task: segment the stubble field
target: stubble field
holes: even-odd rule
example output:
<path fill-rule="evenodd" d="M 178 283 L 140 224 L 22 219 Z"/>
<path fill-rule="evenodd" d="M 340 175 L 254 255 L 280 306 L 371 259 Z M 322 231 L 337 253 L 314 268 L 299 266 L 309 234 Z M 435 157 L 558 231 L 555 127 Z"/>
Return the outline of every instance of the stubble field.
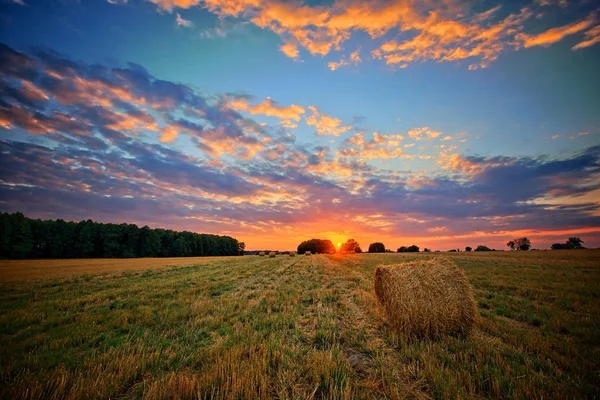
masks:
<path fill-rule="evenodd" d="M 0 398 L 207 398 L 248 399 L 271 398 L 289 399 L 404 398 L 599 398 L 600 390 L 600 251 L 554 251 L 429 254 L 376 254 L 257 257 L 251 256 L 192 260 L 174 259 L 162 264 L 145 265 L 138 260 L 96 261 L 101 267 L 94 269 L 87 260 L 0 262 Z M 373 270 L 378 265 L 442 256 L 448 257 L 464 270 L 474 287 L 479 310 L 476 326 L 470 337 L 447 336 L 439 340 L 404 340 L 396 337 L 379 314 L 373 292 Z"/>

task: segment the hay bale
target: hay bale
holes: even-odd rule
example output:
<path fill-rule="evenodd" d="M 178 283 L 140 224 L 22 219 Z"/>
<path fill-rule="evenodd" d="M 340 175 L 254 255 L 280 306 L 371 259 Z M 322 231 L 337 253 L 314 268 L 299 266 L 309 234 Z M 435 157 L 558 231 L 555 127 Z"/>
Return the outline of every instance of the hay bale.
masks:
<path fill-rule="evenodd" d="M 265 252 L 264 251 L 260 251 L 262 252 L 259 252 L 259 256 L 265 256 Z"/>
<path fill-rule="evenodd" d="M 303 254 L 305 254 L 305 256 L 310 256 L 311 255 L 311 251 L 307 251 Z"/>
<path fill-rule="evenodd" d="M 291 257 L 295 257 L 296 256 L 296 252 L 292 251 L 289 253 L 290 258 Z"/>
<path fill-rule="evenodd" d="M 472 287 L 461 269 L 448 259 L 442 258 L 437 258 L 429 260 L 417 261 L 402 264 L 378 266 L 375 271 L 374 282 L 376 296 L 385 317 L 391 326 L 404 336 L 433 337 L 450 333 L 461 333 L 468 334 L 474 322 L 477 310 Z"/>
<path fill-rule="evenodd" d="M 270 252 L 269 255 L 269 257 L 273 258 L 276 257 L 276 253 L 274 252 Z"/>

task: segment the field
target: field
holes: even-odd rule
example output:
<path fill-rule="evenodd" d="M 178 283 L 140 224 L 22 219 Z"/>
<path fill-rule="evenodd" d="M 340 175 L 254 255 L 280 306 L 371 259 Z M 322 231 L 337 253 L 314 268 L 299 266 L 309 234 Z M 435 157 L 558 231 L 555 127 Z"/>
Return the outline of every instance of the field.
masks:
<path fill-rule="evenodd" d="M 378 312 L 372 286 L 373 271 L 376 265 L 440 256 L 436 254 L 379 254 L 258 257 L 254 256 L 161 261 L 143 260 L 116 261 L 98 260 L 0 262 L 0 398 L 229 398 L 234 399 L 461 398 L 599 398 L 600 390 L 600 251 L 535 251 L 443 254 L 463 268 L 475 289 L 480 314 L 474 331 L 468 338 L 451 336 L 438 340 L 401 340 L 388 328 Z"/>

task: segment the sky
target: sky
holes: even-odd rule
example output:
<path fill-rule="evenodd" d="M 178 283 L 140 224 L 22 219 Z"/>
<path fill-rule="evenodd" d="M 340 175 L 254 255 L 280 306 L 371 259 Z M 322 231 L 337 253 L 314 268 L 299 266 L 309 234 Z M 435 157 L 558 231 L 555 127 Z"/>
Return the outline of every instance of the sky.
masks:
<path fill-rule="evenodd" d="M 587 247 L 600 247 L 600 8 L 595 1 L 545 0 L 499 2 L 466 0 L 421 1 L 153 0 L 0 0 L 0 212 L 21 212 L 32 218 L 99 221 L 228 235 L 246 243 L 246 249 L 290 250 L 308 238 L 327 238 L 336 244 L 354 237 L 364 249 L 378 240 L 391 249 L 414 244 L 436 250 L 482 245 L 505 250 L 507 240 L 527 235 L 534 248 L 543 249 L 577 235 Z"/>

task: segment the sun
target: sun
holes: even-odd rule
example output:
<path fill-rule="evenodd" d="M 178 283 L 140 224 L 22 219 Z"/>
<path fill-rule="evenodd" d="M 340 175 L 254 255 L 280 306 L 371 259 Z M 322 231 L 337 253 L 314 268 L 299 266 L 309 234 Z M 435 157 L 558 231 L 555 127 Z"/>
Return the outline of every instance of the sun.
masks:
<path fill-rule="evenodd" d="M 341 243 L 338 243 L 337 246 L 338 248 L 341 247 Z"/>

